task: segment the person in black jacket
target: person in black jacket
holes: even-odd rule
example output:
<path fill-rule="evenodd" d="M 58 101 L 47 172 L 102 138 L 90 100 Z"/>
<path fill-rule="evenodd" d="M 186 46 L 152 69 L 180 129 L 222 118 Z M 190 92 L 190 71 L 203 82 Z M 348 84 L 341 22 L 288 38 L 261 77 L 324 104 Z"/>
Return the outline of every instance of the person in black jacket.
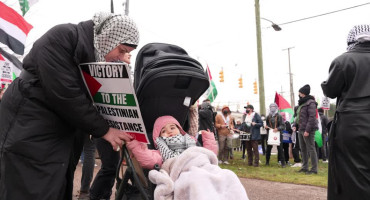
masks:
<path fill-rule="evenodd" d="M 329 122 L 328 118 L 324 115 L 324 111 L 323 108 L 319 108 L 318 111 L 320 118 L 322 130 L 322 134 L 321 132 L 323 145 L 321 148 L 317 148 L 317 153 L 319 154 L 320 150 L 321 152 L 323 163 L 328 163 L 327 158 L 328 160 L 327 142 L 328 134 L 327 127 L 326 127 Z"/>
<path fill-rule="evenodd" d="M 308 174 L 318 174 L 318 160 L 315 147 L 315 141 L 314 139 L 315 135 L 315 131 L 318 130 L 318 122 L 316 118 L 316 112 L 317 104 L 313 96 L 309 95 L 310 93 L 310 87 L 308 84 L 299 89 L 299 97 L 297 115 L 296 122 L 294 122 L 298 124 L 298 134 L 300 145 L 302 157 L 302 168 L 297 172 L 302 172 Z M 311 159 L 311 168 L 309 171 L 309 165 L 308 160 Z M 296 125 L 293 127 L 297 127 Z"/>
<path fill-rule="evenodd" d="M 301 168 L 302 166 L 300 152 L 300 144 L 298 135 L 298 131 L 297 130 L 299 129 L 298 124 L 294 123 L 292 125 L 292 145 L 293 143 L 292 152 L 295 164 L 290 167 L 297 167 Z M 295 106 L 294 109 L 294 116 L 293 114 L 294 122 L 295 122 L 297 118 L 297 114 L 298 106 Z"/>
<path fill-rule="evenodd" d="M 285 128 L 285 127 L 282 116 L 278 113 L 278 106 L 276 103 L 272 103 L 269 107 L 270 110 L 266 120 L 266 125 L 265 127 L 268 133 L 268 134 L 272 134 L 272 132 L 279 132 L 280 136 L 280 144 L 281 145 L 277 146 L 278 152 L 278 158 L 280 162 L 282 167 L 284 168 L 286 167 L 284 155 L 283 150 L 282 140 L 283 140 L 282 132 Z M 267 145 L 266 156 L 266 165 L 269 165 L 270 157 L 271 155 L 272 145 Z"/>
<path fill-rule="evenodd" d="M 293 132 L 290 122 L 286 120 L 286 114 L 283 112 L 280 113 L 280 114 L 282 117 L 283 121 L 285 125 L 285 129 L 283 131 L 283 138 L 282 145 L 284 154 L 285 162 L 288 165 L 290 165 L 289 160 L 289 147 L 292 141 L 291 140 L 291 136 Z M 279 154 L 278 157 L 280 156 Z M 287 138 L 284 138 L 285 137 Z"/>
<path fill-rule="evenodd" d="M 137 27 L 129 17 L 107 13 L 97 13 L 92 20 L 85 21 L 78 24 L 64 24 L 53 27 L 34 43 L 33 48 L 23 61 L 23 70 L 19 78 L 12 82 L 2 98 L 0 118 L 0 196 L 2 200 L 25 199 L 52 200 L 65 200 L 72 199 L 72 186 L 74 169 L 80 155 L 83 142 L 76 138 L 83 138 L 84 134 L 90 134 L 96 138 L 104 138 L 109 144 L 111 149 L 119 150 L 124 141 L 129 141 L 133 138 L 123 131 L 109 127 L 108 124 L 93 105 L 80 73 L 78 64 L 99 61 L 106 61 L 110 62 L 122 60 L 125 53 L 132 51 L 137 46 L 139 38 Z"/>
<path fill-rule="evenodd" d="M 248 166 L 260 167 L 259 166 L 259 159 L 258 142 L 261 138 L 260 129 L 263 125 L 263 121 L 258 113 L 254 112 L 254 108 L 253 105 L 248 105 L 243 108 L 246 108 L 246 114 L 244 118 L 244 122 L 242 123 L 241 130 L 245 132 L 250 133 L 251 137 L 247 140 L 246 141 L 242 141 L 243 147 L 243 157 L 245 152 L 244 153 L 245 148 L 247 150 L 248 160 Z"/>
<path fill-rule="evenodd" d="M 199 116 L 199 131 L 202 130 L 209 130 L 214 133 L 214 122 L 215 118 L 212 106 L 211 105 L 209 100 L 207 99 L 205 100 L 204 100 L 200 107 L 199 112 L 198 110 Z"/>
<path fill-rule="evenodd" d="M 369 103 L 370 101 L 370 81 L 369 77 L 370 73 L 370 24 L 355 25 L 350 31 L 347 40 L 348 47 L 346 52 L 334 59 L 330 65 L 328 78 L 321 85 L 324 94 L 330 98 L 337 98 L 336 113 L 329 131 L 329 151 L 328 196 L 328 200 L 363 199 L 369 199 L 370 195 L 370 147 L 370 133 L 369 135 L 370 125 L 369 121 L 370 117 Z"/>

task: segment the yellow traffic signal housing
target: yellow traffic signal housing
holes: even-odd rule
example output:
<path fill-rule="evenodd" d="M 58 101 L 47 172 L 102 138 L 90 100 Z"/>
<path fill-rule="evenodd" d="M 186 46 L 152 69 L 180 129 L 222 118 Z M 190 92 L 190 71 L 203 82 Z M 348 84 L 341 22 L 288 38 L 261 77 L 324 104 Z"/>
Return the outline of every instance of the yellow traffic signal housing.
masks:
<path fill-rule="evenodd" d="M 224 82 L 224 74 L 223 69 L 222 69 L 219 74 L 220 74 L 219 79 L 220 77 L 220 82 Z"/>
<path fill-rule="evenodd" d="M 253 83 L 254 87 L 254 94 L 258 94 L 257 81 L 256 81 Z"/>
<path fill-rule="evenodd" d="M 238 80 L 239 80 L 239 88 L 243 88 L 243 81 L 241 76 Z"/>

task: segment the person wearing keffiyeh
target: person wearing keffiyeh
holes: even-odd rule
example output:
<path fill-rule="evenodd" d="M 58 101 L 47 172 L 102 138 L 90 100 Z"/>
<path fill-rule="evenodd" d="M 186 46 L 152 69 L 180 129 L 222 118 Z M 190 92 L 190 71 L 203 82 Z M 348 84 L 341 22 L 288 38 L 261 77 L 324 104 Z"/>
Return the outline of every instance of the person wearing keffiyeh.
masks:
<path fill-rule="evenodd" d="M 127 56 L 139 43 L 139 33 L 136 25 L 129 17 L 115 14 L 97 13 L 92 20 L 83 21 L 78 24 L 61 24 L 52 28 L 35 42 L 30 52 L 23 60 L 23 70 L 20 76 L 10 84 L 2 99 L 0 118 L 0 196 L 2 200 L 25 199 L 52 200 L 67 200 L 72 199 L 73 177 L 75 166 L 82 149 L 83 139 L 86 134 L 90 134 L 95 138 L 103 138 L 106 143 L 107 148 L 118 150 L 122 145 L 122 140 L 129 141 L 134 138 L 124 132 L 110 127 L 93 105 L 82 79 L 78 64 L 103 61 L 123 61 Z"/>
<path fill-rule="evenodd" d="M 98 13 L 93 17 L 94 27 L 94 52 L 95 57 L 98 62 L 122 62 L 130 63 L 130 52 L 137 47 L 139 40 L 139 33 L 137 27 L 132 19 L 127 16 L 108 13 Z M 90 189 L 89 194 L 91 200 L 98 199 L 109 199 L 112 193 L 112 189 L 115 179 L 115 174 L 118 164 L 120 156 L 118 151 L 112 149 L 110 144 L 104 138 L 99 138 L 94 141 L 99 154 L 101 158 L 102 165 L 93 182 Z"/>
<path fill-rule="evenodd" d="M 268 134 L 272 134 L 272 132 L 279 132 L 280 134 L 280 144 L 281 145 L 277 146 L 278 154 L 280 155 L 278 158 L 281 163 L 281 165 L 284 169 L 286 165 L 285 160 L 282 144 L 283 137 L 282 132 L 285 128 L 285 127 L 282 116 L 278 113 L 278 105 L 275 103 L 271 103 L 269 107 L 269 114 L 267 117 L 266 121 L 266 125 L 265 127 L 268 132 Z M 271 151 L 273 146 L 268 144 L 267 146 L 266 155 L 266 165 L 270 165 L 269 164 L 271 153 Z"/>
<path fill-rule="evenodd" d="M 370 136 L 369 132 L 370 128 L 370 109 L 369 109 L 370 95 L 370 25 L 366 24 L 364 25 L 356 25 L 349 31 L 347 42 L 347 51 L 333 60 L 330 66 L 328 79 L 321 84 L 321 86 L 324 94 L 331 98 L 337 98 L 336 108 L 336 112 L 329 131 L 329 162 L 328 185 L 328 200 L 361 199 L 369 199 L 370 195 L 370 147 Z"/>

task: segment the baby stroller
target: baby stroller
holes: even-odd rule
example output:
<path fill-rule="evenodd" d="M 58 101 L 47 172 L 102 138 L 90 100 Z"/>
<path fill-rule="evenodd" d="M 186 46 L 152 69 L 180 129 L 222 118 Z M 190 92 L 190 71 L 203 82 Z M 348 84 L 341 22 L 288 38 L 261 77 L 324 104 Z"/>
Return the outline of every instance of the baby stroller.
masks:
<path fill-rule="evenodd" d="M 186 132 L 189 127 L 189 109 L 209 87 L 209 81 L 208 77 L 200 63 L 194 59 L 188 56 L 187 52 L 179 46 L 161 43 L 151 43 L 144 46 L 139 52 L 136 60 L 134 76 L 134 86 L 143 119 L 150 143 L 149 148 L 153 148 L 152 132 L 155 120 L 159 117 L 165 115 L 170 115 L 176 118 Z M 121 159 L 126 159 L 127 164 L 127 168 L 121 179 L 120 176 L 120 166 L 116 172 L 117 185 L 116 200 L 127 199 L 153 199 L 155 185 L 151 184 L 147 178 L 148 170 L 143 170 L 134 158 L 130 158 L 128 150 L 123 146 Z"/>

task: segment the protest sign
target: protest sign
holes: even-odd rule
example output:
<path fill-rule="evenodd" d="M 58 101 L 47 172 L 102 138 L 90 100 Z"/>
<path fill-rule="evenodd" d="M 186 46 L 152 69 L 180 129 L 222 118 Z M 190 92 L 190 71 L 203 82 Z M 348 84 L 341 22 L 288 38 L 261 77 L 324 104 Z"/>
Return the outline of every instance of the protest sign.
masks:
<path fill-rule="evenodd" d="M 80 70 L 95 106 L 99 112 L 106 120 L 110 127 L 122 130 L 134 137 L 137 141 L 145 143 L 149 143 L 142 117 L 132 83 L 130 79 L 128 67 L 125 63 L 106 63 L 100 62 L 98 63 L 88 63 L 80 64 Z"/>
<path fill-rule="evenodd" d="M 6 52 L 0 48 L 0 85 L 1 89 L 6 89 L 8 86 L 14 79 L 20 75 L 22 67 L 22 63 L 14 56 Z"/>
<path fill-rule="evenodd" d="M 325 110 L 329 110 L 330 108 L 330 99 L 328 97 L 324 97 L 322 98 L 321 107 Z"/>

